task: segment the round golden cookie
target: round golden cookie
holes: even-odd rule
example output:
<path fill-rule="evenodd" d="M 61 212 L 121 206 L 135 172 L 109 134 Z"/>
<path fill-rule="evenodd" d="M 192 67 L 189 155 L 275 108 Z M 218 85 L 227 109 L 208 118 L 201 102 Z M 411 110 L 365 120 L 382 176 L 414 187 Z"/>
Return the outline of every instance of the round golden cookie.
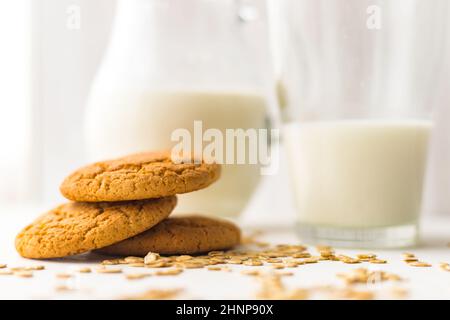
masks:
<path fill-rule="evenodd" d="M 62 257 L 82 253 L 113 244 L 138 234 L 152 227 L 168 216 L 177 204 L 176 196 L 158 199 L 117 203 L 89 203 L 73 202 L 61 205 L 42 215 L 18 234 L 15 241 L 16 249 L 20 255 L 26 258 L 44 259 Z"/>
<path fill-rule="evenodd" d="M 198 164 L 188 163 L 176 164 L 172 162 L 169 152 L 151 152 L 132 155 L 114 160 L 99 162 L 86 166 L 76 171 L 64 180 L 60 188 L 63 195 L 69 200 L 91 202 L 137 200 L 153 198 L 157 198 L 190 192 L 205 188 L 217 180 L 220 176 L 220 165 L 202 163 Z"/>
<path fill-rule="evenodd" d="M 231 248 L 240 243 L 240 229 L 234 224 L 228 221 L 193 215 L 189 216 L 171 217 L 163 221 L 151 229 L 131 238 L 97 250 L 99 253 L 111 255 L 121 255 L 126 256 L 130 255 L 139 256 L 144 256 L 149 252 L 171 255 L 178 254 L 195 254 L 207 252 L 215 250 L 223 250 Z"/>

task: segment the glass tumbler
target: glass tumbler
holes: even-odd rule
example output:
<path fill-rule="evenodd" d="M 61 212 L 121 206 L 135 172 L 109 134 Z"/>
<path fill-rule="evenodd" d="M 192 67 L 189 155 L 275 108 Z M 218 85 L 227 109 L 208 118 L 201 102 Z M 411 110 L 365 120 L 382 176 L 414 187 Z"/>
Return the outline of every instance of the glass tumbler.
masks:
<path fill-rule="evenodd" d="M 285 121 L 283 136 L 291 172 L 292 188 L 296 206 L 297 228 L 300 237 L 306 242 L 351 247 L 399 247 L 416 245 L 418 237 L 418 228 L 427 158 L 428 144 L 433 125 L 432 112 L 435 85 L 434 80 L 442 66 L 441 48 L 446 1 L 437 0 L 427 1 L 285 0 L 281 11 L 285 19 L 284 67 L 281 82 L 281 91 L 284 95 L 283 117 Z"/>

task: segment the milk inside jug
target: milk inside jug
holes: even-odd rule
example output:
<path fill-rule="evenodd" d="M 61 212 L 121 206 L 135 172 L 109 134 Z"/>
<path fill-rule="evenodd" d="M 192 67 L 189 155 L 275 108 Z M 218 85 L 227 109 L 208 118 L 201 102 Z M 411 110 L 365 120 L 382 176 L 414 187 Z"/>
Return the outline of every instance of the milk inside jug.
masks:
<path fill-rule="evenodd" d="M 177 143 L 171 140 L 171 135 L 174 130 L 181 128 L 187 129 L 193 134 L 194 121 L 202 121 L 203 129 L 213 128 L 218 129 L 225 135 L 225 129 L 236 128 L 264 128 L 266 112 L 265 98 L 255 93 L 243 92 L 188 91 L 179 90 L 175 91 L 140 92 L 136 91 L 96 92 L 91 97 L 86 132 L 89 142 L 88 154 L 93 159 L 106 159 L 118 157 L 129 153 L 152 150 L 169 150 Z M 185 212 L 208 212 L 225 216 L 236 216 L 241 212 L 259 181 L 260 175 L 258 164 L 223 164 L 221 178 L 207 189 L 180 196 L 176 211 Z"/>

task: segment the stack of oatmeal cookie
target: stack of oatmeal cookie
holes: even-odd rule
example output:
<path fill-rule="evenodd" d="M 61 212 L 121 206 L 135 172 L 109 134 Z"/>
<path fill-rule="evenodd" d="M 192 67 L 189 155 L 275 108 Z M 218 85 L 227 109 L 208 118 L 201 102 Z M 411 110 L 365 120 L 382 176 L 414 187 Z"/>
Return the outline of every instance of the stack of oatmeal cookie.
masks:
<path fill-rule="evenodd" d="M 231 248 L 240 242 L 240 229 L 231 222 L 194 215 L 167 218 L 175 208 L 177 201 L 176 194 L 186 193 L 206 188 L 220 178 L 220 166 L 216 164 L 173 163 L 169 152 L 153 152 L 132 155 L 118 159 L 91 164 L 76 171 L 64 180 L 60 189 L 63 195 L 73 201 L 61 205 L 41 216 L 19 233 L 16 238 L 16 249 L 22 257 L 38 259 L 55 258 L 83 253 L 94 250 L 111 255 L 145 255 L 149 252 L 164 254 L 193 254 Z"/>

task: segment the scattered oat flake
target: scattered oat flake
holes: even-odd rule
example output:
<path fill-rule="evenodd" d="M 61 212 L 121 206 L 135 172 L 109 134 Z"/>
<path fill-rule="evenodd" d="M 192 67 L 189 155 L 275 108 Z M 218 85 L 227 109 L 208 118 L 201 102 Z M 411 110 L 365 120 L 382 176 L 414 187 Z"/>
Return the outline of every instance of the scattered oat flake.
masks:
<path fill-rule="evenodd" d="M 256 270 L 245 270 L 241 271 L 241 274 L 251 276 L 259 276 L 261 274 L 260 271 Z"/>
<path fill-rule="evenodd" d="M 257 294 L 257 298 L 262 299 L 268 299 L 273 300 L 277 299 L 290 300 L 301 300 L 309 298 L 309 291 L 304 289 L 300 289 L 300 288 L 292 290 L 285 288 L 281 280 L 281 276 L 276 274 L 271 274 L 259 278 L 261 282 L 261 287 Z"/>
<path fill-rule="evenodd" d="M 160 276 L 166 276 L 177 275 L 183 272 L 183 270 L 181 269 L 168 269 L 170 270 L 165 270 L 157 271 L 156 270 L 155 275 Z"/>
<path fill-rule="evenodd" d="M 390 273 L 383 271 L 371 271 L 365 268 L 359 268 L 347 273 L 341 273 L 337 275 L 340 278 L 345 281 L 347 285 L 358 284 L 364 284 L 381 282 L 390 281 L 401 281 L 402 279 L 398 275 Z"/>
<path fill-rule="evenodd" d="M 115 260 L 103 260 L 101 264 L 104 265 L 116 265 L 120 264 L 120 261 L 117 259 L 113 259 Z"/>
<path fill-rule="evenodd" d="M 150 264 L 156 262 L 160 257 L 161 256 L 157 253 L 149 252 L 144 258 L 144 263 L 146 264 Z"/>
<path fill-rule="evenodd" d="M 211 256 L 224 255 L 225 252 L 223 251 L 210 251 L 208 254 L 208 256 Z"/>
<path fill-rule="evenodd" d="M 13 275 L 13 271 L 9 270 L 0 270 L 0 275 Z"/>
<path fill-rule="evenodd" d="M 118 268 L 112 269 L 114 268 L 98 268 L 97 271 L 97 273 L 109 274 L 113 274 L 122 273 L 122 270 Z"/>
<path fill-rule="evenodd" d="M 275 263 L 281 263 L 283 262 L 282 259 L 274 258 L 270 258 L 266 259 L 267 264 L 268 263 L 272 263 L 270 264 Z"/>
<path fill-rule="evenodd" d="M 338 255 L 337 257 L 339 261 L 340 261 L 347 264 L 357 264 L 362 262 L 358 259 L 353 258 L 348 256 L 342 255 Z"/>
<path fill-rule="evenodd" d="M 74 290 L 73 288 L 66 285 L 59 285 L 55 287 L 55 290 L 61 292 L 73 291 Z"/>
<path fill-rule="evenodd" d="M 212 271 L 220 271 L 223 269 L 220 267 L 215 267 L 211 266 L 207 268 L 207 270 Z"/>
<path fill-rule="evenodd" d="M 202 263 L 190 262 L 185 262 L 178 265 L 182 268 L 191 269 L 197 269 L 205 267 L 206 266 Z"/>
<path fill-rule="evenodd" d="M 170 266 L 168 263 L 164 262 L 154 262 L 150 263 L 144 265 L 148 268 L 162 268 Z"/>
<path fill-rule="evenodd" d="M 149 290 L 145 292 L 142 294 L 135 296 L 125 297 L 125 299 L 130 300 L 151 300 L 155 299 L 159 300 L 168 299 L 173 299 L 179 295 L 183 290 L 181 289 L 170 289 L 162 290 L 164 289 L 160 289 L 158 290 Z"/>
<path fill-rule="evenodd" d="M 257 260 L 248 260 L 246 261 L 245 261 L 241 264 L 248 266 L 261 266 L 264 264 L 261 261 Z"/>
<path fill-rule="evenodd" d="M 309 258 L 307 258 L 302 261 L 307 264 L 311 264 L 318 263 L 318 259 L 313 257 Z"/>
<path fill-rule="evenodd" d="M 124 259 L 124 263 L 125 262 L 129 264 L 142 263 L 144 263 L 144 258 L 140 257 L 129 256 Z"/>
<path fill-rule="evenodd" d="M 16 276 L 20 277 L 27 278 L 33 277 L 33 273 L 29 271 L 15 271 L 13 274 Z"/>
<path fill-rule="evenodd" d="M 286 264 L 285 262 L 285 267 L 290 268 L 296 268 L 300 265 L 299 264 L 298 262 L 287 262 Z"/>
<path fill-rule="evenodd" d="M 210 265 L 225 264 L 225 260 L 213 258 L 209 260 L 209 263 Z"/>
<path fill-rule="evenodd" d="M 193 258 L 192 256 L 188 255 L 182 255 L 177 257 L 176 256 L 175 261 L 179 261 L 179 262 L 183 261 L 192 260 Z"/>
<path fill-rule="evenodd" d="M 356 257 L 360 260 L 364 261 L 375 260 L 377 256 L 376 254 L 357 254 Z"/>
<path fill-rule="evenodd" d="M 440 263 L 440 268 L 445 271 L 450 272 L 450 264 L 448 263 Z"/>
<path fill-rule="evenodd" d="M 86 267 L 78 269 L 78 272 L 81 273 L 91 273 L 92 271 L 89 267 Z"/>
<path fill-rule="evenodd" d="M 418 262 L 412 262 L 407 264 L 414 267 L 431 267 L 432 265 L 425 262 L 416 261 Z"/>
<path fill-rule="evenodd" d="M 353 300 L 373 300 L 375 296 L 373 292 L 369 291 L 362 291 L 351 289 L 345 289 L 337 293 L 336 296 L 339 298 Z"/>
<path fill-rule="evenodd" d="M 387 262 L 387 260 L 379 259 L 371 259 L 370 258 L 369 263 L 376 264 L 386 264 Z"/>
<path fill-rule="evenodd" d="M 135 263 L 131 263 L 127 265 L 130 267 L 145 267 L 146 265 L 145 263 L 137 262 Z"/>
<path fill-rule="evenodd" d="M 72 274 L 66 273 L 59 273 L 55 275 L 57 276 L 56 277 L 61 279 L 65 279 L 72 278 L 73 276 Z"/>
<path fill-rule="evenodd" d="M 0 269 L 6 268 L 7 266 L 7 264 L 0 264 Z"/>
<path fill-rule="evenodd" d="M 37 271 L 44 270 L 45 268 L 44 266 L 38 265 L 39 266 L 35 266 L 19 267 L 14 267 L 10 268 L 10 270 L 15 271 Z"/>
<path fill-rule="evenodd" d="M 10 270 L 14 272 L 19 271 L 30 271 L 25 268 L 27 267 L 11 267 Z"/>
<path fill-rule="evenodd" d="M 132 274 L 128 274 L 126 275 L 126 279 L 131 280 L 136 280 L 145 278 L 150 276 L 150 274 L 148 273 L 136 273 Z"/>
<path fill-rule="evenodd" d="M 277 272 L 276 274 L 279 276 L 292 276 L 295 274 L 292 272 Z"/>
<path fill-rule="evenodd" d="M 310 258 L 311 256 L 311 254 L 306 252 L 302 253 L 297 253 L 292 255 L 293 258 Z"/>

